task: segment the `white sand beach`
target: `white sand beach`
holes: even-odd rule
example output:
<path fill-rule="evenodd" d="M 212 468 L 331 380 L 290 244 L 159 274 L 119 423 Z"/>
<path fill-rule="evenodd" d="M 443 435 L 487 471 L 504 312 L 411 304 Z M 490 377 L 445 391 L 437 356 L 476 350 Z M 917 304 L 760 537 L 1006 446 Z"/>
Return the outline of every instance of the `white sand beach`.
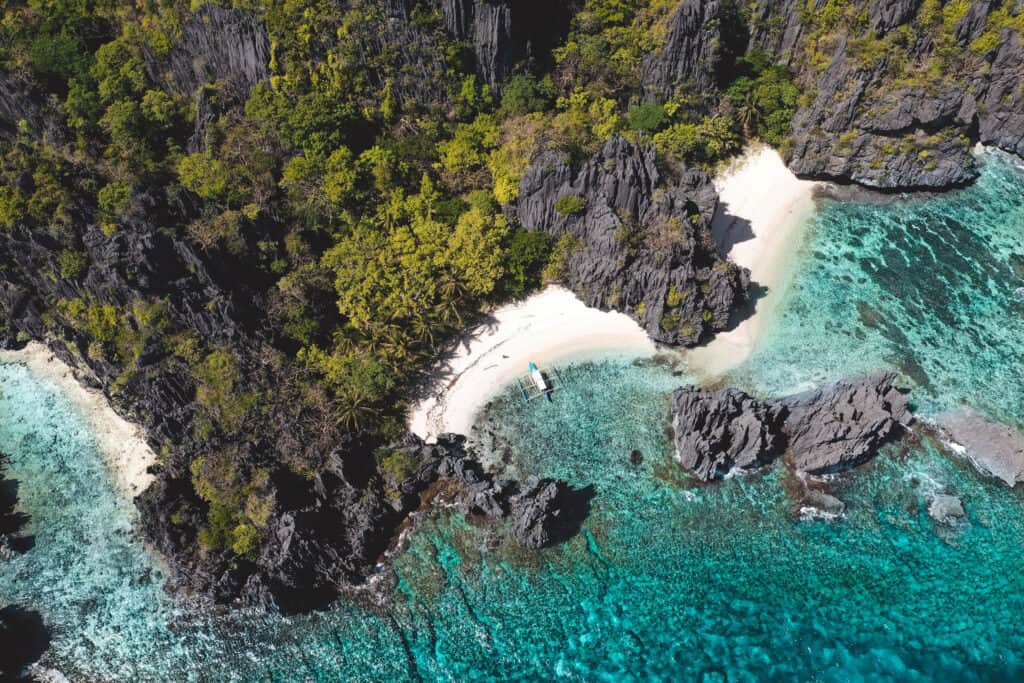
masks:
<path fill-rule="evenodd" d="M 427 389 L 428 396 L 413 406 L 409 414 L 409 429 L 428 440 L 444 432 L 468 433 L 480 408 L 517 377 L 525 373 L 531 359 L 543 368 L 569 358 L 577 360 L 611 354 L 636 358 L 653 356 L 658 349 L 641 327 L 625 314 L 589 309 L 567 289 L 552 286 L 522 302 L 501 307 L 492 313 L 490 322 L 470 332 L 466 342 L 436 368 L 434 384 Z M 789 263 L 799 244 L 802 226 L 813 207 L 813 193 L 816 183 L 797 179 L 786 167 L 778 153 L 766 146 L 752 149 L 715 180 L 722 202 L 713 227 L 720 244 L 732 242 L 728 257 L 751 270 L 752 280 L 767 288 L 767 295 L 758 301 L 754 315 L 729 332 L 718 335 L 709 345 L 686 353 L 686 361 L 698 375 L 710 378 L 738 365 L 753 351 L 758 337 L 780 301 L 790 278 Z"/>
<path fill-rule="evenodd" d="M 543 368 L 568 358 L 579 359 L 611 353 L 636 357 L 651 356 L 657 351 L 655 345 L 640 326 L 624 313 L 604 312 L 586 306 L 571 292 L 559 286 L 550 286 L 524 301 L 501 307 L 492 312 L 490 321 L 471 331 L 453 355 L 437 367 L 435 385 L 429 389 L 430 395 L 413 407 L 409 416 L 410 429 L 419 436 L 430 439 L 444 432 L 467 433 L 479 409 L 518 376 L 526 373 L 530 360 Z"/>
<path fill-rule="evenodd" d="M 708 379 L 718 376 L 739 365 L 753 352 L 760 336 L 772 322 L 792 278 L 794 257 L 802 241 L 806 222 L 814 207 L 814 192 L 819 183 L 797 178 L 785 165 L 779 154 L 772 148 L 765 146 L 751 149 L 716 177 L 715 184 L 720 196 L 720 204 L 714 220 L 713 231 L 719 244 L 732 245 L 726 252 L 730 260 L 751 270 L 751 280 L 768 291 L 756 302 L 754 314 L 731 331 L 720 333 L 708 344 L 688 352 L 685 357 L 692 371 Z"/>
<path fill-rule="evenodd" d="M 84 387 L 75 378 L 72 369 L 51 353 L 45 345 L 33 341 L 20 351 L 0 351 L 0 363 L 25 363 L 33 373 L 55 384 L 84 417 L 88 423 L 114 482 L 127 496 L 134 497 L 147 488 L 154 478 L 145 471 L 157 458 L 145 441 L 141 428 L 129 422 L 116 413 L 100 391 Z"/>

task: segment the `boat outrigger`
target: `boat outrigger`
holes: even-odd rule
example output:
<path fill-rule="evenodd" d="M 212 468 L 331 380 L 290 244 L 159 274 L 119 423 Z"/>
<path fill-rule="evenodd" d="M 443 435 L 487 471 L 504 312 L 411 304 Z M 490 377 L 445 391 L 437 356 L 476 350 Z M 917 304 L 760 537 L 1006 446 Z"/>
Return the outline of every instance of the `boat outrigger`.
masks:
<path fill-rule="evenodd" d="M 527 373 L 516 380 L 524 401 L 530 401 L 541 396 L 545 396 L 552 401 L 551 394 L 555 391 L 561 389 L 564 384 L 557 370 L 553 369 L 548 373 L 543 372 L 535 363 L 530 361 Z"/>

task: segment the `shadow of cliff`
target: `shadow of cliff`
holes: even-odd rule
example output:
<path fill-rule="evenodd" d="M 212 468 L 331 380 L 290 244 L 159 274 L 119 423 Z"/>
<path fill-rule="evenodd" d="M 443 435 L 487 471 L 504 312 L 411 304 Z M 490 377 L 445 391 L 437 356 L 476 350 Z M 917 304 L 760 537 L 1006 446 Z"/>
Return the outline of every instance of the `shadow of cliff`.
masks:
<path fill-rule="evenodd" d="M 717 207 L 712 222 L 711 230 L 719 255 L 723 258 L 727 258 L 735 245 L 755 238 L 751 222 L 744 218 L 733 215 L 729 211 L 729 204 L 722 202 Z"/>
<path fill-rule="evenodd" d="M 549 542 L 545 545 L 549 547 L 563 543 L 576 536 L 581 530 L 583 524 L 590 514 L 592 501 L 596 496 L 596 490 L 593 484 L 580 488 L 568 488 L 560 495 L 559 506 L 562 513 L 559 524 L 552 527 L 550 531 Z"/>
<path fill-rule="evenodd" d="M 50 633 L 41 616 L 38 612 L 16 605 L 8 605 L 0 610 L 0 665 L 0 681 L 30 680 L 21 676 L 22 669 L 38 660 L 50 646 Z"/>
<path fill-rule="evenodd" d="M 759 301 L 767 296 L 769 292 L 769 288 L 756 282 L 752 281 L 747 293 L 747 298 L 743 305 L 736 308 L 731 312 L 729 320 L 722 332 L 730 332 L 736 329 L 741 323 L 750 318 L 756 313 Z M 713 335 L 708 341 L 714 338 Z"/>
<path fill-rule="evenodd" d="M 22 531 L 30 519 L 28 515 L 17 510 L 19 483 L 15 480 L 6 478 L 6 468 L 5 455 L 0 452 L 0 539 L 4 539 L 15 552 L 24 553 L 34 547 L 34 536 L 22 535 Z"/>

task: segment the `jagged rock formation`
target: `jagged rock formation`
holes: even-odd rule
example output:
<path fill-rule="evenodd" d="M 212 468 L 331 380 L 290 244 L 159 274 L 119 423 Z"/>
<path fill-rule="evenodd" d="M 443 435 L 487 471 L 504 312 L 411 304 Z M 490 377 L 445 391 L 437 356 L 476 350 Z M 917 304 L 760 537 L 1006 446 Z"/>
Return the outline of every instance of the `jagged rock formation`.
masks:
<path fill-rule="evenodd" d="M 50 633 L 39 613 L 16 605 L 7 605 L 0 610 L 0 680 L 4 681 L 27 680 L 21 673 L 31 664 L 39 660 L 49 647 Z"/>
<path fill-rule="evenodd" d="M 757 1 L 750 12 L 750 44 L 797 68 L 798 78 L 815 97 L 798 111 L 793 124 L 793 145 L 787 162 L 798 175 L 855 182 L 876 189 L 939 189 L 972 181 L 978 173 L 971 149 L 977 141 L 1019 154 L 1024 152 L 1024 116 L 1019 82 L 1024 71 L 1024 52 L 1019 34 L 1009 28 L 989 27 L 989 16 L 1000 4 L 982 0 L 973 1 L 952 26 L 951 45 L 939 48 L 929 32 L 909 28 L 921 20 L 923 0 L 862 2 L 868 28 L 858 35 L 842 29 L 824 36 L 810 36 L 797 2 Z M 805 58 L 810 40 L 828 63 L 822 70 Z M 979 41 L 988 30 L 999 37 L 991 46 Z M 937 71 L 930 66 L 944 60 L 952 66 Z"/>
<path fill-rule="evenodd" d="M 706 481 L 726 473 L 734 467 L 755 468 L 771 463 L 779 454 L 783 445 L 780 428 L 784 414 L 782 407 L 757 400 L 734 388 L 711 391 L 690 386 L 677 390 L 673 396 L 672 423 L 678 461 L 698 478 Z"/>
<path fill-rule="evenodd" d="M 713 392 L 687 387 L 679 388 L 674 395 L 672 419 L 677 458 L 684 467 L 699 479 L 707 481 L 726 472 L 733 467 L 750 468 L 769 464 L 784 453 L 788 453 L 796 470 L 816 474 L 824 474 L 850 468 L 873 456 L 881 445 L 899 436 L 912 421 L 905 394 L 894 386 L 895 373 L 884 372 L 838 382 L 829 387 L 775 401 L 759 401 L 736 389 L 725 389 Z"/>
<path fill-rule="evenodd" d="M 481 80 L 495 90 L 499 90 L 504 81 L 515 72 L 517 67 L 532 61 L 545 61 L 549 59 L 550 52 L 567 32 L 573 10 L 572 3 L 565 0 L 441 0 L 442 19 L 446 31 L 455 38 L 472 44 L 477 73 Z"/>
<path fill-rule="evenodd" d="M 206 147 L 206 132 L 222 113 L 245 101 L 252 87 L 270 78 L 270 42 L 264 23 L 253 14 L 244 10 L 230 10 L 215 4 L 206 4 L 190 17 L 183 27 L 182 34 L 166 57 L 161 59 L 149 52 L 145 53 L 147 70 L 151 79 L 169 90 L 193 97 L 196 104 L 194 132 L 188 143 L 188 152 L 204 151 Z"/>
<path fill-rule="evenodd" d="M 912 421 L 905 394 L 894 386 L 895 373 L 886 372 L 838 382 L 825 388 L 782 399 L 786 414 L 782 429 L 797 469 L 815 474 L 822 474 L 852 467 L 871 457 L 881 445 L 903 432 L 903 427 Z"/>
<path fill-rule="evenodd" d="M 556 237 L 571 235 L 576 246 L 564 264 L 563 279 L 587 305 L 626 312 L 642 325 L 653 338 L 663 343 L 692 345 L 727 327 L 734 309 L 745 301 L 750 273 L 719 257 L 709 228 L 718 201 L 709 174 L 691 169 L 683 170 L 677 178 L 664 176 L 655 164 L 655 149 L 646 145 L 635 145 L 618 136 L 608 141 L 592 158 L 582 165 L 574 164 L 565 153 L 546 152 L 537 159 L 521 180 L 519 197 L 512 211 L 515 219 L 527 230 L 540 230 Z M 566 210 L 564 197 L 574 202 Z"/>
<path fill-rule="evenodd" d="M 758 0 L 748 6 L 747 26 L 749 47 L 763 50 L 774 56 L 778 62 L 789 65 L 795 63 L 800 56 L 802 40 L 805 34 L 805 29 L 801 14 L 801 7 L 805 4 L 800 0 Z"/>
<path fill-rule="evenodd" d="M 469 457 L 464 448 L 464 437 L 447 433 L 439 437 L 436 445 L 425 444 L 415 436 L 408 436 L 402 448 L 417 455 L 424 464 L 414 479 L 403 482 L 402 489 L 411 493 L 438 479 L 456 482 L 462 485 L 456 494 L 456 505 L 463 513 L 510 521 L 516 541 L 525 548 L 538 550 L 566 541 L 578 532 L 589 511 L 589 502 L 594 494 L 592 486 L 576 490 L 564 481 L 547 478 L 541 479 L 532 476 L 521 482 L 508 479 L 497 479 L 483 470 L 479 463 Z"/>
<path fill-rule="evenodd" d="M 404 102 L 413 102 L 427 109 L 451 106 L 446 86 L 445 73 L 449 66 L 445 58 L 445 51 L 436 36 L 415 26 L 412 20 L 411 9 L 415 2 L 408 0 L 384 0 L 381 16 L 368 19 L 369 24 L 361 27 L 346 40 L 357 40 L 360 66 L 371 86 L 379 90 L 389 81 L 395 97 Z"/>
<path fill-rule="evenodd" d="M 741 33 L 738 27 L 739 19 L 732 4 L 724 4 L 718 0 L 684 0 L 671 18 L 664 46 L 644 59 L 641 71 L 641 83 L 647 98 L 653 100 L 667 97 L 682 90 L 689 96 L 693 94 L 713 95 L 723 75 L 727 74 L 737 51 L 742 53 L 742 46 L 734 44 Z"/>
<path fill-rule="evenodd" d="M 55 107 L 42 96 L 32 85 L 22 78 L 0 71 L 0 140 L 14 138 L 18 131 L 19 125 L 23 125 L 36 136 L 54 145 L 62 145 L 67 137 Z"/>
<path fill-rule="evenodd" d="M 574 489 L 561 480 L 531 478 L 523 482 L 491 477 L 464 449 L 464 437 L 448 434 L 440 436 L 436 444 L 427 444 L 412 434 L 387 447 L 407 468 L 391 495 L 384 489 L 370 457 L 352 442 L 331 453 L 324 468 L 310 482 L 289 472 L 277 471 L 270 482 L 276 507 L 267 526 L 270 542 L 264 544 L 258 556 L 240 562 L 226 551 L 206 557 L 202 565 L 194 568 L 173 564 L 177 583 L 193 587 L 221 602 L 235 601 L 292 612 L 323 606 L 335 598 L 341 588 L 361 584 L 384 553 L 402 521 L 422 504 L 420 495 L 438 480 L 456 484 L 455 503 L 463 513 L 510 521 L 515 538 L 524 547 L 537 550 L 565 541 L 577 532 L 588 511 L 593 489 Z M 199 512 L 189 503 L 190 490 L 175 480 L 161 478 L 139 499 L 147 534 L 162 552 L 176 559 L 190 543 L 189 530 L 203 520 L 182 518 Z"/>
<path fill-rule="evenodd" d="M 943 414 L 936 418 L 941 434 L 957 453 L 966 455 L 975 468 L 985 475 L 992 476 L 1012 487 L 1024 480 L 1024 433 L 1002 424 L 991 421 L 972 411 L 965 410 Z"/>
<path fill-rule="evenodd" d="M 270 41 L 262 21 L 253 14 L 244 10 L 232 10 L 211 3 L 204 5 L 185 22 L 181 35 L 165 60 L 157 60 L 153 55 L 147 55 L 147 67 L 153 81 L 166 83 L 183 94 L 192 94 L 202 86 L 219 82 L 232 85 L 241 93 L 246 93 L 256 84 L 269 79 Z"/>

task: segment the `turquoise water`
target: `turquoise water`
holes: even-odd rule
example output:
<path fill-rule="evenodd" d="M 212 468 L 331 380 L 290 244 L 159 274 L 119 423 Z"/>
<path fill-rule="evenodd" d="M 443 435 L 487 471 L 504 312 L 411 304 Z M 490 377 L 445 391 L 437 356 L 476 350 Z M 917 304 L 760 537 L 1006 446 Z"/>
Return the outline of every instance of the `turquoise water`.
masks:
<path fill-rule="evenodd" d="M 523 404 L 509 391 L 482 415 L 471 437 L 484 458 L 514 474 L 535 473 L 595 485 L 598 494 L 582 535 L 562 547 L 536 554 L 517 550 L 504 528 L 440 512 L 425 520 L 383 580 L 395 582 L 390 605 L 377 606 L 368 593 L 343 600 L 326 612 L 287 618 L 254 614 L 196 615 L 186 601 L 164 594 L 159 567 L 135 538 L 133 509 L 116 497 L 83 421 L 54 389 L 15 364 L 0 366 L 0 449 L 8 453 L 37 546 L 23 557 L 0 565 L 0 603 L 21 602 L 40 610 L 57 629 L 47 662 L 75 680 L 726 680 L 1009 680 L 1024 676 L 1024 514 L 1020 493 L 991 483 L 929 443 L 890 450 L 872 464 L 829 481 L 830 491 L 847 503 L 847 513 L 836 522 L 802 521 L 791 493 L 797 486 L 782 469 L 698 487 L 678 473 L 664 432 L 671 390 L 688 380 L 686 368 L 665 362 L 608 360 L 569 368 L 570 387 L 550 403 Z M 812 220 L 793 289 L 757 354 L 729 379 L 752 392 L 782 392 L 882 365 L 901 368 L 924 415 L 963 404 L 1011 424 L 1024 424 L 1024 307 L 1012 294 L 1024 281 L 1010 268 L 1010 254 L 1024 254 L 1024 176 L 1009 157 L 991 154 L 976 188 L 927 200 L 885 205 L 826 202 Z M 935 525 L 924 509 L 937 490 L 961 495 L 969 518 L 954 529 Z M 643 465 L 628 462 L 633 448 L 644 453 Z"/>

